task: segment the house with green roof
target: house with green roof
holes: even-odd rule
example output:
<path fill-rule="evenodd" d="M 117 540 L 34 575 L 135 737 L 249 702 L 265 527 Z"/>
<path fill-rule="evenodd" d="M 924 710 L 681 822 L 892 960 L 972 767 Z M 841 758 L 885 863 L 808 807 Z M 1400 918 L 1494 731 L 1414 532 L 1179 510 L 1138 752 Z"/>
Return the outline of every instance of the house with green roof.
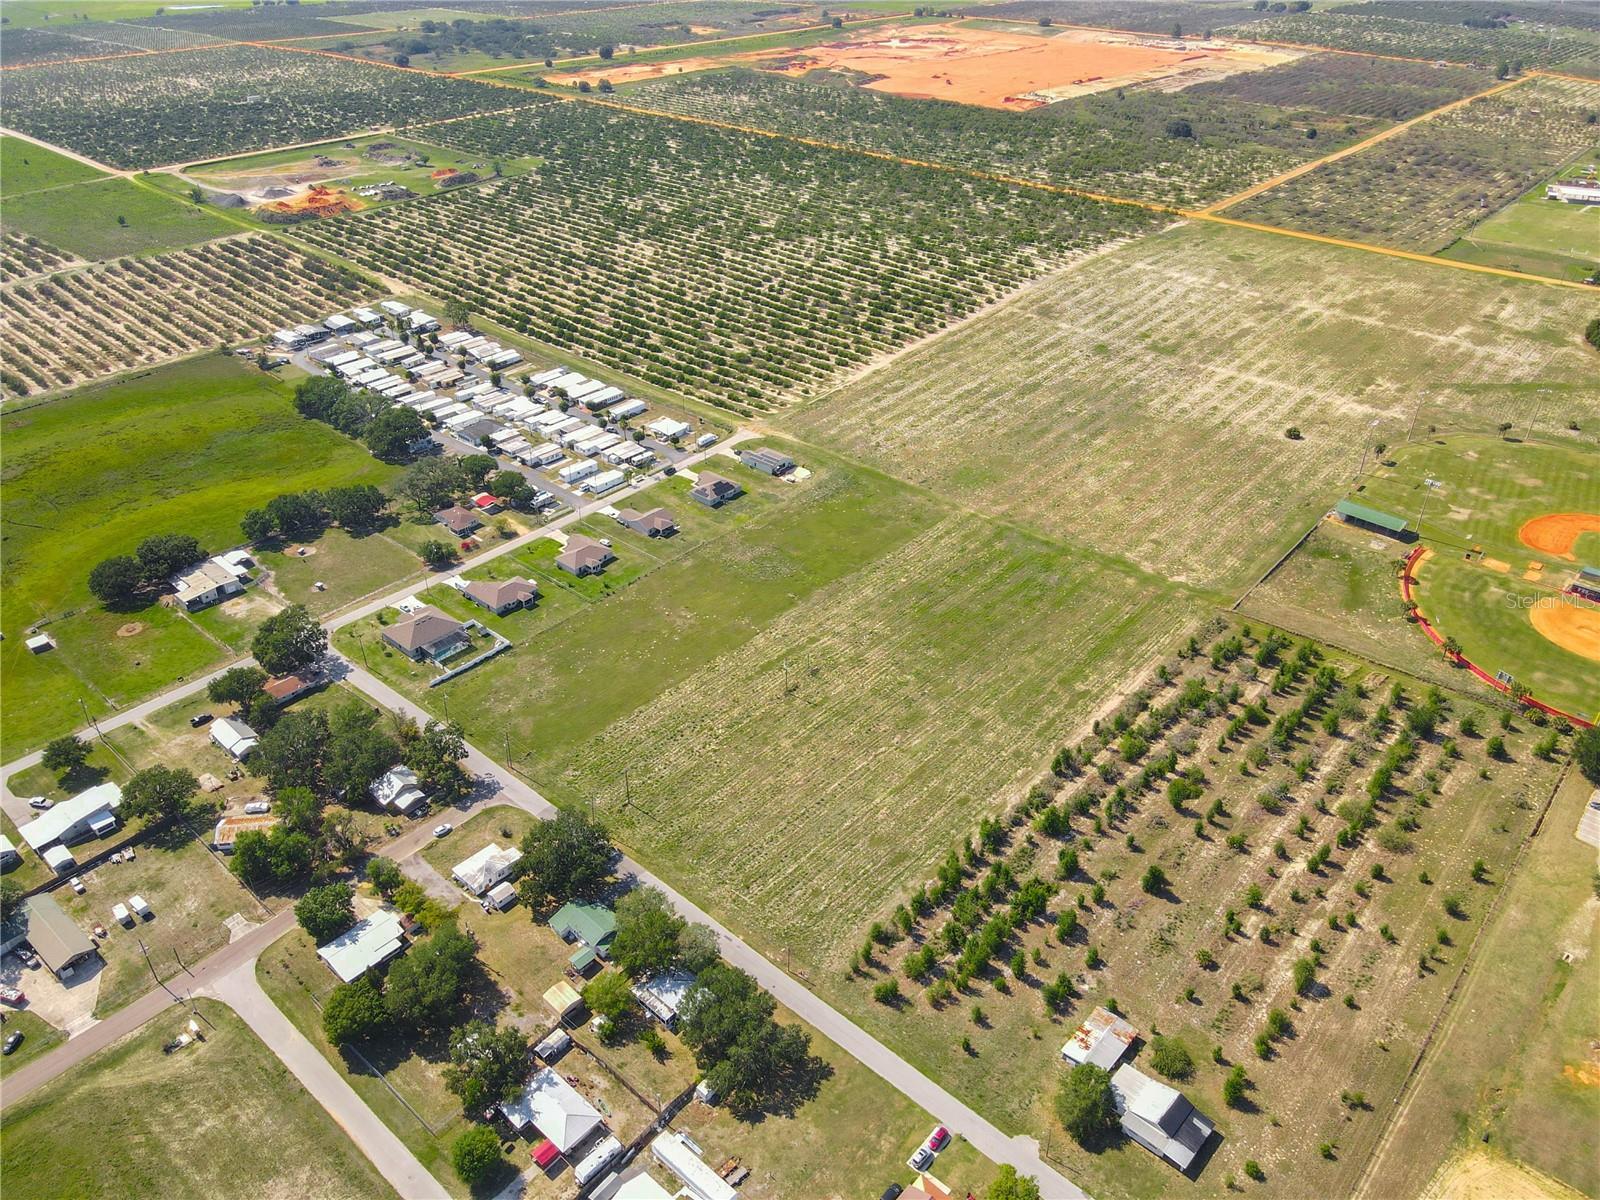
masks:
<path fill-rule="evenodd" d="M 599 958 L 606 955 L 616 930 L 614 911 L 605 906 L 568 902 L 551 915 L 549 926 L 568 943 L 576 943 L 577 947 L 569 959 L 570 967 L 581 974 L 593 967 Z"/>

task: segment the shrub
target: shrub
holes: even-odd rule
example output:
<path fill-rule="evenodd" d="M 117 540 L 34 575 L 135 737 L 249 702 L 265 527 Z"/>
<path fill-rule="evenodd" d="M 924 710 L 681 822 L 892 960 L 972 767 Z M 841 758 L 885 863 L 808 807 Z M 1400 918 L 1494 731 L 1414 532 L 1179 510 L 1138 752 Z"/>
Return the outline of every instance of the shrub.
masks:
<path fill-rule="evenodd" d="M 1093 1064 L 1085 1063 L 1074 1067 L 1062 1080 L 1054 1101 L 1055 1112 L 1064 1129 L 1082 1145 L 1094 1145 L 1106 1139 L 1118 1126 L 1118 1117 L 1113 1099 L 1109 1072 Z"/>
<path fill-rule="evenodd" d="M 1222 1086 L 1222 1093 L 1225 1103 L 1231 1107 L 1240 1107 L 1244 1099 L 1248 1084 L 1248 1078 L 1243 1067 L 1236 1065 L 1224 1079 Z"/>
<path fill-rule="evenodd" d="M 1171 1079 L 1181 1080 L 1189 1077 L 1193 1070 L 1193 1060 L 1186 1048 L 1177 1040 L 1157 1034 L 1152 1040 L 1151 1053 L 1151 1064 L 1155 1070 Z"/>
<path fill-rule="evenodd" d="M 499 1139 L 493 1128 L 479 1125 L 467 1130 L 458 1137 L 452 1145 L 451 1156 L 452 1165 L 460 1178 L 470 1186 L 479 1182 L 496 1169 L 502 1161 Z"/>

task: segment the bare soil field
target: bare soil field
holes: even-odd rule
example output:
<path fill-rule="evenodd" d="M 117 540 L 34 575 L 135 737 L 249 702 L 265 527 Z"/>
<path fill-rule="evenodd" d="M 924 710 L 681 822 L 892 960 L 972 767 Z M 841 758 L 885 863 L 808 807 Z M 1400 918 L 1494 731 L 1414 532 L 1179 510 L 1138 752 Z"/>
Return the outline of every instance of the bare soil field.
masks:
<path fill-rule="evenodd" d="M 1544 387 L 1579 413 L 1600 404 L 1592 354 L 1573 336 L 1593 313 L 1587 298 L 1563 290 L 1486 279 L 1239 230 L 1189 227 L 1142 239 L 1069 268 L 932 343 L 925 343 L 779 421 L 805 436 L 972 505 L 1190 582 L 1233 591 L 1257 577 L 1339 498 L 1361 459 L 1363 443 L 1399 441 L 1409 429 L 1477 427 L 1535 418 Z"/>

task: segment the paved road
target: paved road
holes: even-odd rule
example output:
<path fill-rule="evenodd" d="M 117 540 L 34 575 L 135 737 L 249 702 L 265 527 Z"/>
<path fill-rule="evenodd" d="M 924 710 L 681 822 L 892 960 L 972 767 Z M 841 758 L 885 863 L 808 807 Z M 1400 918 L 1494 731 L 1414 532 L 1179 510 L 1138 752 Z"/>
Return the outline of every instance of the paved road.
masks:
<path fill-rule="evenodd" d="M 200 992 L 246 962 L 252 965 L 263 949 L 295 926 L 292 909 L 286 909 L 203 960 L 189 973 L 180 974 L 169 981 L 170 992 L 165 988 L 155 988 L 45 1056 L 35 1059 L 5 1079 L 0 1105 L 9 1106 L 91 1056 L 138 1029 L 181 998 Z"/>
<path fill-rule="evenodd" d="M 1032 1138 L 1008 1136 L 876 1039 L 831 1007 L 666 883 L 629 858 L 623 858 L 619 871 L 666 893 L 682 916 L 715 930 L 725 959 L 754 976 L 776 999 L 928 1112 L 995 1162 L 1013 1164 L 1020 1172 L 1038 1178 L 1045 1200 L 1086 1200 L 1086 1194 L 1042 1160 L 1037 1143 Z M 465 767 L 480 777 L 493 777 L 500 788 L 492 802 L 511 803 L 544 820 L 557 811 L 535 788 L 500 766 L 468 742 Z M 366 671 L 352 665 L 346 681 L 390 709 L 424 724 L 432 716 Z"/>
<path fill-rule="evenodd" d="M 255 971 L 257 954 L 211 980 L 201 993 L 227 1003 L 288 1068 L 405 1200 L 444 1200 L 447 1190 L 428 1172 L 399 1138 L 380 1120 L 325 1057 L 279 1010 L 259 985 Z"/>

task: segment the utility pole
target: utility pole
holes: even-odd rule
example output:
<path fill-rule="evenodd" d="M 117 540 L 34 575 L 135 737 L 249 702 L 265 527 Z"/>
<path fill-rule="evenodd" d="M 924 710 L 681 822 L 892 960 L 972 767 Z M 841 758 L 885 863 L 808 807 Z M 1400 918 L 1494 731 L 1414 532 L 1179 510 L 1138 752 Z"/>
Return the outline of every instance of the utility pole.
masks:
<path fill-rule="evenodd" d="M 170 989 L 166 983 L 160 979 L 159 975 L 156 971 L 150 958 L 148 950 L 141 938 L 135 937 L 153 979 L 157 985 L 163 988 L 174 1002 L 180 1002 L 180 997 Z"/>

